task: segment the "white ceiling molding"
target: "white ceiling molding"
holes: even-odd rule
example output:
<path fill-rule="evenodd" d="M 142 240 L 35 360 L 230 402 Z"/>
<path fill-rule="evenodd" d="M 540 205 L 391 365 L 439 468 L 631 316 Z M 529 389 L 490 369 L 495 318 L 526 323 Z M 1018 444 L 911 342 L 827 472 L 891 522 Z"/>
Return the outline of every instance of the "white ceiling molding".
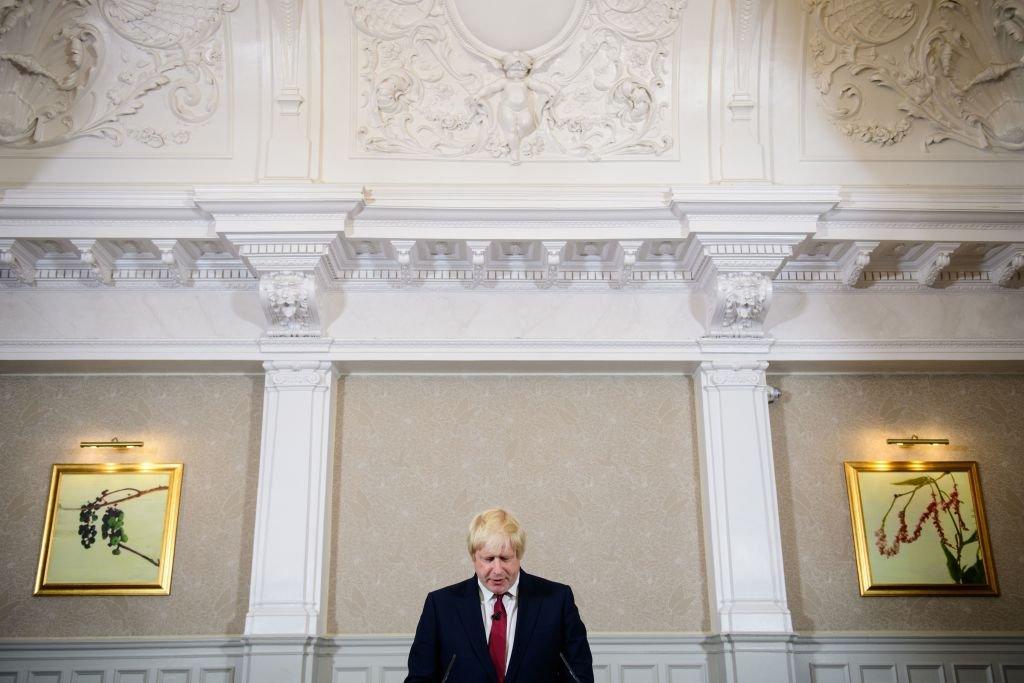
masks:
<path fill-rule="evenodd" d="M 622 6 L 602 0 L 577 0 L 564 18 L 557 3 L 508 16 L 504 33 L 523 36 L 517 46 L 494 46 L 473 33 L 460 14 L 457 0 L 411 3 L 398 0 L 353 0 L 349 5 L 357 39 L 359 96 L 354 140 L 360 154 L 376 157 L 453 158 L 519 163 L 551 159 L 633 159 L 679 153 L 673 132 L 678 128 L 678 48 L 676 38 L 684 3 L 679 0 L 647 0 Z M 562 25 L 551 32 L 552 15 L 561 17 Z"/>
<path fill-rule="evenodd" d="M 806 238 L 802 235 L 770 235 L 696 234 L 693 242 L 699 246 L 699 259 L 692 268 L 710 294 L 707 328 L 707 336 L 713 338 L 730 338 L 737 337 L 760 338 L 765 336 L 763 324 L 771 302 L 773 279 L 793 253 L 794 247 Z"/>
<path fill-rule="evenodd" d="M 0 262 L 0 286 L 81 287 L 98 278 L 116 287 L 256 288 L 256 278 L 227 235 L 267 233 L 288 243 L 291 235 L 328 235 L 335 239 L 318 285 L 322 291 L 360 291 L 405 286 L 499 290 L 551 286 L 579 290 L 631 287 L 691 289 L 700 284 L 707 262 L 692 235 L 770 236 L 783 234 L 807 239 L 772 276 L 773 287 L 808 290 L 887 289 L 899 291 L 930 283 L 949 289 L 1017 289 L 1022 274 L 1007 250 L 1020 243 L 1024 196 L 1011 190 L 959 191 L 814 188 L 761 186 L 663 187 L 382 185 L 368 188 L 349 185 L 263 185 L 167 189 L 23 188 L 6 190 L 0 202 L 0 236 L 10 241 Z M 101 253 L 97 264 L 86 262 L 70 240 L 83 240 Z M 962 244 L 926 264 L 918 262 L 931 246 Z M 555 264 L 543 243 L 560 244 Z"/>
<path fill-rule="evenodd" d="M 223 29 L 226 16 L 238 7 L 237 0 L 200 4 L 176 0 L 148 3 L 143 10 L 128 0 L 112 0 L 102 3 L 14 0 L 5 4 L 0 49 L 7 68 L 3 103 L 4 121 L 0 147 L 6 154 L 18 149 L 30 152 L 89 137 L 119 146 L 130 140 L 148 149 L 194 144 L 193 135 L 214 118 L 226 90 L 224 57 L 228 34 Z M 166 96 L 166 107 L 144 106 Z M 104 58 L 119 55 L 112 67 Z"/>
<path fill-rule="evenodd" d="M 992 250 L 992 255 L 983 266 L 989 274 L 990 280 L 1001 287 L 1008 287 L 1013 281 L 1016 274 L 1024 268 L 1024 244 L 1016 243 Z"/>
<path fill-rule="evenodd" d="M 854 0 L 815 0 L 804 4 L 812 22 L 807 48 L 809 68 L 820 98 L 822 111 L 835 122 L 838 130 L 853 140 L 882 147 L 901 144 L 918 121 L 928 130 L 922 145 L 926 147 L 951 139 L 978 150 L 1024 150 L 1024 105 L 1020 97 L 1024 76 L 1019 4 L 1000 2 L 945 2 L 933 0 L 884 9 L 884 3 L 866 3 Z"/>
<path fill-rule="evenodd" d="M 103 339 L 66 339 L 0 340 L 0 362 L 62 361 L 203 361 L 288 360 L 300 357 L 303 344 L 311 345 L 322 358 L 355 370 L 401 371 L 424 363 L 434 371 L 450 363 L 452 371 L 479 369 L 484 362 L 490 371 L 521 371 L 525 362 L 555 363 L 545 368 L 550 372 L 572 372 L 579 368 L 565 364 L 593 365 L 601 372 L 659 370 L 689 371 L 694 364 L 731 352 L 725 345 L 701 340 L 658 341 L 570 339 L 548 340 L 403 340 L 385 339 L 363 340 L 242 340 L 206 339 L 149 340 L 107 338 Z M 964 362 L 995 363 L 1019 363 L 1024 356 L 1024 341 L 980 338 L 945 340 L 923 339 L 890 339 L 780 340 L 733 339 L 734 351 L 748 353 L 754 348 L 769 364 L 791 361 L 828 361 L 834 363 L 876 362 L 880 361 L 944 363 L 931 369 L 950 369 L 949 363 Z M 831 370 L 842 369 L 842 365 L 833 365 Z"/>
<path fill-rule="evenodd" d="M 36 274 L 35 258 L 23 243 L 11 238 L 0 238 L 0 266 L 5 266 L 8 271 L 19 284 L 30 285 L 35 284 Z"/>
<path fill-rule="evenodd" d="M 266 335 L 270 337 L 311 337 L 318 338 L 322 336 L 320 291 L 332 277 L 328 258 L 332 245 L 338 239 L 336 234 L 297 234 L 239 233 L 226 236 L 259 280 L 258 289 L 261 304 L 268 323 Z"/>
<path fill-rule="evenodd" d="M 951 256 L 961 245 L 957 243 L 935 243 L 922 250 L 920 256 L 914 260 L 911 266 L 915 274 L 916 281 L 923 286 L 930 287 L 935 285 L 940 275 L 951 264 Z"/>
<path fill-rule="evenodd" d="M 269 134 L 266 144 L 266 152 L 262 159 L 261 178 L 265 180 L 312 180 L 316 173 L 314 148 L 316 135 L 313 126 L 320 121 L 315 114 L 316 103 L 305 105 L 319 79 L 318 53 L 319 41 L 310 37 L 310 21 L 305 17 L 305 13 L 318 14 L 317 3 L 307 3 L 302 0 L 262 0 L 269 16 L 271 51 L 270 86 L 273 102 L 267 114 Z M 314 16 L 314 24 L 319 20 Z"/>

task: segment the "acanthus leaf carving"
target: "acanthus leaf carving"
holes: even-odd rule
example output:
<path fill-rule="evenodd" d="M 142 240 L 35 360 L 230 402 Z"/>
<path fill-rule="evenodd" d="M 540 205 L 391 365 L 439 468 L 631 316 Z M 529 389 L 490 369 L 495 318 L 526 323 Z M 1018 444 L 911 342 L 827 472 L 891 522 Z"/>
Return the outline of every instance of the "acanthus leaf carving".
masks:
<path fill-rule="evenodd" d="M 931 287 L 935 285 L 941 273 L 950 265 L 953 253 L 960 245 L 956 243 L 936 243 L 928 247 L 916 260 L 915 278 L 918 283 L 927 287 Z"/>
<path fill-rule="evenodd" d="M 995 258 L 988 266 L 991 281 L 1002 287 L 1010 286 L 1017 272 L 1024 269 L 1024 244 L 1011 244 L 997 253 Z"/>
<path fill-rule="evenodd" d="M 716 299 L 710 322 L 710 337 L 763 337 L 763 321 L 771 301 L 772 289 L 771 276 L 762 272 L 720 272 L 715 275 L 715 291 Z"/>
<path fill-rule="evenodd" d="M 207 122 L 218 108 L 223 76 L 224 51 L 219 33 L 226 14 L 237 8 L 238 0 L 8 0 L 0 11 L 0 148 L 31 149 L 63 144 L 79 138 L 102 138 L 119 145 L 129 138 L 153 148 L 190 142 L 189 128 Z M 174 129 L 163 131 L 148 126 L 132 127 L 126 122 L 159 92 L 166 95 L 166 107 L 176 122 Z M 120 56 L 120 65 L 113 62 L 113 55 Z"/>
<path fill-rule="evenodd" d="M 267 337 L 321 337 L 321 330 L 317 294 L 316 279 L 314 273 L 293 271 L 272 271 L 260 275 L 259 295 L 266 316 L 271 325 L 267 333 Z"/>
<path fill-rule="evenodd" d="M 872 252 L 879 246 L 879 242 L 853 242 L 838 263 L 842 282 L 849 287 L 854 287 L 860 280 L 865 269 L 870 263 Z"/>
<path fill-rule="evenodd" d="M 501 159 L 514 163 L 541 158 L 580 158 L 593 160 L 663 154 L 674 146 L 671 121 L 675 54 L 674 41 L 684 0 L 639 0 L 623 3 L 607 0 L 576 0 L 579 19 L 558 46 L 539 55 L 520 51 L 483 50 L 467 36 L 448 0 L 348 0 L 358 34 L 360 97 L 356 136 L 362 150 L 373 154 L 444 158 Z"/>
<path fill-rule="evenodd" d="M 951 139 L 977 149 L 1024 150 L 1024 7 L 1019 0 L 907 0 L 899 3 L 880 0 L 805 0 L 805 8 L 814 22 L 808 45 L 813 78 L 824 110 L 844 134 L 856 140 L 885 147 L 901 143 L 917 120 L 928 126 L 924 147 Z M 875 119 L 888 101 L 882 89 L 897 97 L 885 123 Z"/>

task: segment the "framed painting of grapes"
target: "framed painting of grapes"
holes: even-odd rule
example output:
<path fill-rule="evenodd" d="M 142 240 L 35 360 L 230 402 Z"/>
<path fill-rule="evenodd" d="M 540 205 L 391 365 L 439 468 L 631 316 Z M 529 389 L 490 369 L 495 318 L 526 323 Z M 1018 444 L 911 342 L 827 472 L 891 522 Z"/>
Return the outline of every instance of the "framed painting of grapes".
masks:
<path fill-rule="evenodd" d="M 56 464 L 52 466 L 51 481 L 34 595 L 168 595 L 170 590 L 178 510 L 183 466 L 179 464 Z"/>
<path fill-rule="evenodd" d="M 846 462 L 845 467 L 861 595 L 999 595 L 998 587 L 985 517 L 977 463 L 972 461 Z"/>

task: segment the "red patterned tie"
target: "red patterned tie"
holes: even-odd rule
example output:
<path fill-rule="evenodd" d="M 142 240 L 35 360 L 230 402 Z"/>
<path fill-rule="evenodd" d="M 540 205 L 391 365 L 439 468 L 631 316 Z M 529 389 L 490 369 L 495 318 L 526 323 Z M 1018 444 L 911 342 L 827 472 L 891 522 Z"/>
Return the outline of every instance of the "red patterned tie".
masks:
<path fill-rule="evenodd" d="M 503 603 L 503 594 L 496 594 L 491 626 L 489 646 L 489 653 L 497 675 L 498 683 L 504 683 L 505 676 L 507 616 Z"/>

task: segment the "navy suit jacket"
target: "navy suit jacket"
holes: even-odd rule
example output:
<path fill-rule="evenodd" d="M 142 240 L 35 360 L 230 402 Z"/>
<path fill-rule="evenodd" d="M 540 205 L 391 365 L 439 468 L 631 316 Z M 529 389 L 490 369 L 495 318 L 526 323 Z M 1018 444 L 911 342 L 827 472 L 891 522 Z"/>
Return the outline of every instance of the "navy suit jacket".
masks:
<path fill-rule="evenodd" d="M 546 683 L 556 681 L 573 681 L 560 657 L 562 652 L 581 683 L 593 683 L 592 657 L 586 632 L 569 586 L 520 572 L 516 626 L 511 655 L 506 674 L 506 683 Z M 467 580 L 432 592 L 427 596 L 409 656 L 406 683 L 439 683 L 454 654 L 455 658 L 447 683 L 485 683 L 498 681 L 487 647 L 477 580 L 475 576 Z"/>

